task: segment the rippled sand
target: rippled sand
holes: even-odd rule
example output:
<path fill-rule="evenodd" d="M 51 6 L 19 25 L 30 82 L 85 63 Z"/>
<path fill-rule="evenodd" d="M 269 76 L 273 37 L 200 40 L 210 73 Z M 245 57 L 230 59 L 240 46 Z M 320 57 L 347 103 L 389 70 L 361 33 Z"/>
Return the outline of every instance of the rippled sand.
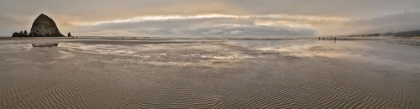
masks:
<path fill-rule="evenodd" d="M 186 41 L 172 40 L 127 40 L 105 39 L 58 39 L 46 38 L 32 39 L 20 39 L 0 40 L 0 108 L 168 108 L 382 108 L 420 108 L 420 47 L 417 40 L 384 39 L 366 40 L 359 40 L 321 41 L 308 39 L 292 40 L 190 40 Z M 59 47 L 45 48 L 32 48 L 31 43 L 60 42 Z"/>

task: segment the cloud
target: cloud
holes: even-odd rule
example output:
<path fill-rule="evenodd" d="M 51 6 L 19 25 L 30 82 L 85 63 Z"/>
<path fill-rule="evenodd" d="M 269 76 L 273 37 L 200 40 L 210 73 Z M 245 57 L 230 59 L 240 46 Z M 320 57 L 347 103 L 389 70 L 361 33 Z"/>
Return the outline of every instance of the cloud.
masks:
<path fill-rule="evenodd" d="M 134 20 L 132 19 L 127 20 L 96 23 L 85 23 L 77 26 L 79 30 L 74 30 L 82 33 L 75 33 L 80 35 L 84 32 L 88 32 L 102 30 L 126 30 L 138 34 L 138 36 L 173 36 L 177 37 L 184 36 L 194 36 L 192 37 L 205 36 L 230 37 L 238 37 L 242 36 L 253 37 L 251 36 L 260 37 L 279 37 L 302 36 L 311 36 L 316 34 L 315 29 L 309 24 L 301 24 L 298 22 L 291 22 L 279 20 L 273 20 L 284 17 L 280 16 L 267 15 L 261 16 L 244 16 L 222 15 L 206 15 L 202 16 L 175 16 L 177 17 L 170 16 L 166 17 L 162 16 L 156 17 L 143 17 L 147 19 Z M 306 17 L 305 20 L 323 20 L 320 18 L 312 17 Z M 290 16 L 286 17 L 290 19 Z M 322 19 L 328 19 L 327 17 Z M 263 20 L 268 19 L 270 20 Z"/>
<path fill-rule="evenodd" d="M 213 14 L 204 14 L 202 15 L 191 15 L 187 16 L 183 15 L 169 15 L 149 16 L 142 16 L 124 19 L 111 20 L 105 21 L 85 22 L 77 22 L 73 24 L 76 25 L 97 25 L 113 23 L 129 23 L 151 21 L 159 21 L 178 20 L 182 20 L 203 19 L 207 19 L 222 18 L 243 19 L 290 19 L 308 21 L 327 21 L 331 22 L 342 21 L 348 21 L 353 19 L 336 17 L 332 17 L 314 16 L 291 15 L 233 15 Z"/>
<path fill-rule="evenodd" d="M 186 28 L 161 28 L 141 29 L 130 31 L 132 32 L 136 32 L 139 34 L 147 35 L 147 36 L 151 35 L 152 36 L 156 35 L 161 36 L 171 36 L 178 37 L 182 36 L 199 37 L 207 37 L 209 36 L 220 37 L 269 37 L 300 36 L 310 36 L 315 34 L 314 30 L 310 29 L 292 28 L 284 26 L 272 26 L 250 25 L 238 25 L 234 24 L 230 25 L 223 24 L 225 25 L 215 25 L 204 27 L 203 26 L 199 27 L 193 26 Z"/>
<path fill-rule="evenodd" d="M 263 36 L 268 37 L 283 37 L 300 36 L 311 36 L 315 34 L 314 30 L 310 29 L 302 28 L 292 28 L 284 26 L 275 26 L 255 25 L 239 25 L 241 26 L 235 25 L 222 25 L 224 26 L 219 26 L 202 28 L 189 30 L 187 33 L 189 33 L 193 35 L 206 36 L 250 36 L 259 37 Z"/>
<path fill-rule="evenodd" d="M 356 20 L 344 23 L 348 26 L 346 27 L 352 27 L 352 31 L 348 32 L 348 34 L 353 33 L 378 33 L 393 32 L 397 32 L 415 30 L 419 30 L 420 28 L 420 11 L 407 11 L 409 12 L 404 12 L 378 17 L 368 19 Z"/>
<path fill-rule="evenodd" d="M 225 0 L 229 4 L 235 4 L 236 7 L 245 11 L 251 14 L 287 14 L 308 15 L 312 15 L 319 16 L 317 15 L 333 16 L 352 17 L 363 18 L 379 16 L 385 15 L 391 13 L 405 11 L 408 9 L 419 8 L 420 1 L 416 0 L 406 0 L 402 1 L 396 0 Z"/>

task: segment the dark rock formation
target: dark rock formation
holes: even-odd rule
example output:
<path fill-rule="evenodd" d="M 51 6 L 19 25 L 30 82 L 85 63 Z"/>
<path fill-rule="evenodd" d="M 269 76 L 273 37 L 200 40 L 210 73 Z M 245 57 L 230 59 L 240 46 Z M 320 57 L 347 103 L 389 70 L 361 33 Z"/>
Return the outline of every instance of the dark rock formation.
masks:
<path fill-rule="evenodd" d="M 21 37 L 22 35 L 20 33 L 16 32 L 14 32 L 12 36 L 13 37 Z"/>
<path fill-rule="evenodd" d="M 63 35 L 62 35 L 57 27 L 55 22 L 49 17 L 47 15 L 41 14 L 35 20 L 32 26 L 31 31 L 29 34 L 29 36 L 34 37 L 50 37 L 65 36 Z"/>
<path fill-rule="evenodd" d="M 13 37 L 27 37 L 28 35 L 26 29 L 23 33 L 23 31 L 18 32 L 14 32 L 12 36 Z"/>
<path fill-rule="evenodd" d="M 68 36 L 69 37 L 71 37 L 71 33 L 69 31 Z"/>

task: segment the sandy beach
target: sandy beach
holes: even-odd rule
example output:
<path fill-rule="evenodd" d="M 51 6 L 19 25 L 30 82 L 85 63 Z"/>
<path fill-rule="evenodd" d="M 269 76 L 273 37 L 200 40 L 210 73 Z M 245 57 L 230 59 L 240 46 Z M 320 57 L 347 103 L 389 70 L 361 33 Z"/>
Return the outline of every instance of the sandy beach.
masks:
<path fill-rule="evenodd" d="M 318 39 L 260 40 L 208 40 L 204 39 L 196 40 L 140 40 L 118 39 L 84 38 L 77 39 L 63 38 L 2 38 L 0 42 L 0 108 L 16 109 L 25 108 L 132 108 L 333 108 L 350 109 L 355 108 L 404 109 L 413 109 L 420 108 L 420 40 L 384 38 L 362 40 L 340 40 L 336 42 L 330 40 L 318 41 Z M 31 47 L 32 43 L 45 43 L 54 42 L 59 43 L 58 47 Z"/>

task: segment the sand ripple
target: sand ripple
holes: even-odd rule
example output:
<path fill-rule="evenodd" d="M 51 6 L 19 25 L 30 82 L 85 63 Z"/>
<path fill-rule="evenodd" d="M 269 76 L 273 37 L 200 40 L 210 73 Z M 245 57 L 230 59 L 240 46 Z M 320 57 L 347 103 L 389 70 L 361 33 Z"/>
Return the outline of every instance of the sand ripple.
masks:
<path fill-rule="evenodd" d="M 267 48 L 266 41 L 252 42 L 250 47 L 217 42 L 213 43 L 163 44 L 155 46 L 140 44 L 129 47 L 125 45 L 113 46 L 108 44 L 102 45 L 93 45 L 67 42 L 56 48 L 27 48 L 25 43 L 14 44 L 6 43 L 0 45 L 0 99 L 0 108 L 20 109 L 25 108 L 179 108 L 334 108 L 388 108 L 392 109 L 401 108 L 420 108 L 420 70 L 419 61 L 412 54 L 419 53 L 416 51 L 402 55 L 413 58 L 409 60 L 403 58 L 395 57 L 388 51 L 375 46 L 358 42 L 367 46 L 358 47 L 343 44 L 341 48 L 336 48 L 321 44 L 310 45 L 286 52 L 300 51 L 306 53 L 328 51 L 326 52 L 348 51 L 366 55 L 354 55 L 348 54 L 344 57 L 314 56 L 299 56 L 284 54 L 285 51 L 264 51 L 257 48 Z M 389 47 L 399 48 L 396 53 L 406 50 L 415 50 L 415 47 L 387 45 L 393 43 L 382 43 Z M 269 42 L 275 44 L 270 48 L 283 47 L 292 47 L 273 42 Z M 377 47 L 375 52 L 367 51 Z M 260 43 L 265 46 L 256 46 Z"/>

